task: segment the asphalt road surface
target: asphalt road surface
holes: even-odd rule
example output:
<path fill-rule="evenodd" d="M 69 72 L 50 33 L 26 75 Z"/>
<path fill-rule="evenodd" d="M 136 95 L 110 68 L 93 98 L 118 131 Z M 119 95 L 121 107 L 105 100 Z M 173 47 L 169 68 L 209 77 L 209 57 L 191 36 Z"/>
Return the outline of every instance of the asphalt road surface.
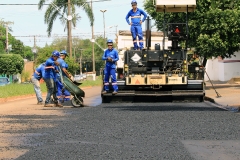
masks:
<path fill-rule="evenodd" d="M 100 87 L 96 87 L 86 90 L 85 104 L 89 107 L 79 108 L 72 108 L 69 104 L 65 104 L 65 108 L 46 108 L 35 105 L 35 98 L 28 99 L 0 104 L 1 109 L 0 114 L 0 127 L 1 131 L 0 136 L 0 159 L 36 160 L 85 159 L 145 159 L 198 160 L 240 160 L 240 114 L 223 110 L 208 102 L 200 103 L 131 103 L 101 104 L 100 91 Z"/>

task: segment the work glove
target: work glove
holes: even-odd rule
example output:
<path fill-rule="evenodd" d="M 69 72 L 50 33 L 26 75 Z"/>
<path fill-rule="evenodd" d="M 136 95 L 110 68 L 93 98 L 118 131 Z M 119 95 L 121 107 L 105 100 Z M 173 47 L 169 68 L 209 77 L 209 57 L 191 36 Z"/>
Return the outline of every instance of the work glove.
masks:
<path fill-rule="evenodd" d="M 74 78 L 71 74 L 70 78 L 73 82 L 74 80 Z"/>
<path fill-rule="evenodd" d="M 60 65 L 59 62 L 55 61 L 54 60 L 54 64 L 58 66 Z"/>
<path fill-rule="evenodd" d="M 107 61 L 112 62 L 113 61 L 112 58 L 108 57 Z"/>

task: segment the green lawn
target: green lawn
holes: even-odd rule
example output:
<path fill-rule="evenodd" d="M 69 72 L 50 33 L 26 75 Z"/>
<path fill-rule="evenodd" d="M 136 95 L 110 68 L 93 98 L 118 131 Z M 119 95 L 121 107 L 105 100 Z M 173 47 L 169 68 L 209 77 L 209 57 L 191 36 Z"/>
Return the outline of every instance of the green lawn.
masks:
<path fill-rule="evenodd" d="M 4 98 L 8 97 L 24 95 L 33 94 L 35 94 L 33 86 L 33 84 L 9 84 L 11 85 L 1 86 L 0 87 L 0 98 Z M 99 77 L 95 80 L 97 81 L 86 80 L 81 83 L 83 84 L 79 86 L 81 87 L 96 86 L 100 86 L 102 82 L 100 77 Z M 42 92 L 47 92 L 47 89 L 45 84 L 44 82 L 41 86 Z"/>
<path fill-rule="evenodd" d="M 101 77 L 100 76 L 96 78 L 96 81 L 86 80 L 81 82 L 83 83 L 79 86 L 82 87 L 95 86 L 100 86 L 102 83 Z"/>

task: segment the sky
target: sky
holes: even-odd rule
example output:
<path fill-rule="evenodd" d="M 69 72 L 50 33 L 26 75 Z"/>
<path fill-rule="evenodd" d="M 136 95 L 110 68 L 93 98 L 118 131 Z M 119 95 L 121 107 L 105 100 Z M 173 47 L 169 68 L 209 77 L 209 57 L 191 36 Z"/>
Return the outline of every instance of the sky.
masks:
<path fill-rule="evenodd" d="M 43 47 L 46 43 L 51 44 L 53 37 L 57 35 L 62 37 L 67 35 L 66 30 L 64 33 L 64 27 L 58 18 L 54 23 L 51 38 L 47 37 L 47 26 L 44 22 L 44 14 L 47 6 L 40 10 L 38 10 L 38 5 L 1 5 L 2 4 L 38 4 L 39 0 L 0 0 L 0 18 L 1 19 L 3 18 L 4 21 L 12 21 L 15 23 L 11 26 L 13 31 L 11 34 L 22 41 L 25 45 L 33 47 L 34 43 L 33 35 L 36 35 L 36 46 Z M 111 1 L 99 2 L 93 2 L 93 7 L 95 19 L 94 26 L 94 30 L 95 34 L 99 35 L 99 34 L 103 35 L 104 30 L 103 23 L 103 13 L 99 10 L 106 10 L 105 15 L 106 37 L 111 39 L 115 39 L 116 27 L 108 28 L 111 26 L 118 26 L 116 30 L 129 30 L 130 28 L 125 19 L 127 14 L 131 8 L 131 0 L 109 0 Z M 74 36 L 78 36 L 84 39 L 91 38 L 91 29 L 90 25 L 89 20 L 84 11 L 78 7 L 77 12 L 81 17 L 80 21 L 78 21 L 76 29 L 73 29 L 72 34 Z M 143 0 L 137 0 L 138 4 L 138 8 L 144 9 L 143 6 Z M 49 4 L 53 0 L 48 0 L 47 3 Z M 30 36 L 28 37 L 20 37 L 22 36 Z"/>

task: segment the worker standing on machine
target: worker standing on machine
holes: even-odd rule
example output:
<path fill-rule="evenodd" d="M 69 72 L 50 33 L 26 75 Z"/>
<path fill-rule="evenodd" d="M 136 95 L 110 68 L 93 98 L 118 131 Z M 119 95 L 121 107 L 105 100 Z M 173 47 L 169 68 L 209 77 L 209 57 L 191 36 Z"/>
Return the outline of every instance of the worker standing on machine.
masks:
<path fill-rule="evenodd" d="M 109 79 L 111 75 L 111 80 L 113 88 L 113 90 L 114 90 L 112 94 L 117 94 L 118 90 L 116 74 L 116 63 L 119 59 L 118 52 L 117 50 L 113 48 L 113 41 L 109 39 L 107 42 L 108 48 L 104 53 L 102 59 L 102 60 L 106 60 L 106 63 L 104 71 L 104 89 L 102 93 L 102 94 L 106 94 L 109 90 Z"/>
<path fill-rule="evenodd" d="M 138 8 L 137 7 L 137 2 L 136 0 L 132 0 L 131 5 L 132 3 L 132 10 L 129 11 L 126 17 L 126 20 L 129 25 L 131 25 L 131 32 L 133 40 L 134 50 L 142 50 L 144 48 L 143 43 L 143 37 L 142 28 L 142 24 L 145 20 L 147 18 L 147 14 L 142 10 Z M 139 46 L 138 46 L 136 37 L 138 36 L 139 42 Z M 141 21 L 141 15 L 144 15 L 143 19 Z M 129 21 L 129 17 L 131 17 L 131 22 Z"/>

